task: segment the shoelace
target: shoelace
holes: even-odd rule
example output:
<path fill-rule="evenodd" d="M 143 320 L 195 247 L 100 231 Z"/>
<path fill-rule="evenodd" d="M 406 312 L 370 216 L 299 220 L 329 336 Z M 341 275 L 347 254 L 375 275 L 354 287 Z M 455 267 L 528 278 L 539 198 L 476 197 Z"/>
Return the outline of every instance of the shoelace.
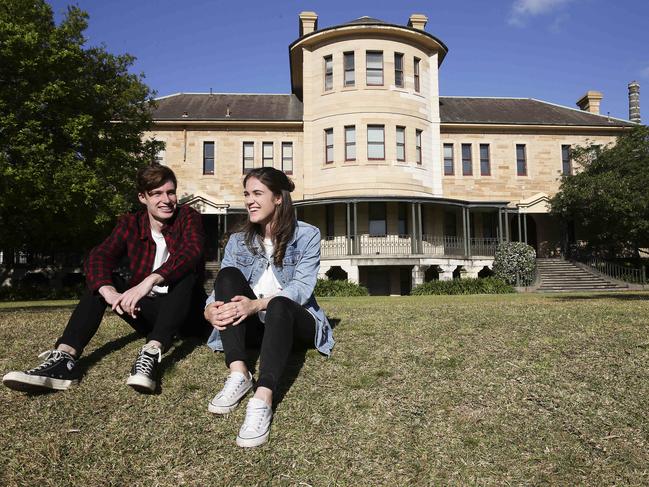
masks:
<path fill-rule="evenodd" d="M 156 361 L 156 357 L 150 355 L 145 352 L 149 351 L 157 352 L 157 362 L 159 363 L 161 360 L 161 353 L 160 349 L 154 348 L 147 348 L 143 347 L 137 359 L 135 364 L 135 368 L 138 373 L 143 373 L 146 375 L 151 375 L 153 371 L 154 364 Z"/>
<path fill-rule="evenodd" d="M 246 414 L 243 426 L 242 427 L 243 430 L 250 429 L 257 431 L 260 429 L 264 421 L 267 417 L 266 411 L 268 407 L 266 405 L 254 406 L 253 404 L 249 403 L 246 410 Z"/>
<path fill-rule="evenodd" d="M 229 375 L 226 379 L 224 386 L 222 390 L 222 395 L 228 398 L 232 398 L 236 393 L 241 385 L 245 382 L 245 379 L 238 375 L 236 376 Z"/>
<path fill-rule="evenodd" d="M 53 365 L 64 357 L 63 353 L 58 350 L 49 350 L 41 353 L 38 356 L 39 359 L 45 359 L 44 362 L 39 365 L 38 366 L 27 371 L 27 373 L 32 373 L 37 372 Z"/>

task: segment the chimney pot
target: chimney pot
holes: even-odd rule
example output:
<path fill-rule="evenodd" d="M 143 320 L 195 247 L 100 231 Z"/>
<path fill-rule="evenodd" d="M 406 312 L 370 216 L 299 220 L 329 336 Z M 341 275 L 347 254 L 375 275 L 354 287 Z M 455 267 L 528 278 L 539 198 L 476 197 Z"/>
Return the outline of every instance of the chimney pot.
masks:
<path fill-rule="evenodd" d="M 317 21 L 318 17 L 316 13 L 312 11 L 304 11 L 299 14 L 299 36 L 301 37 L 317 30 Z"/>
<path fill-rule="evenodd" d="M 582 97 L 576 103 L 579 108 L 584 111 L 595 114 L 600 115 L 600 103 L 604 95 L 600 92 L 590 90 Z"/>
<path fill-rule="evenodd" d="M 408 23 L 408 27 L 420 30 L 424 30 L 428 20 L 427 16 L 423 14 L 412 14 L 409 19 Z"/>
<path fill-rule="evenodd" d="M 640 86 L 637 81 L 633 81 L 628 85 L 629 95 L 629 121 L 637 123 L 641 123 L 640 106 Z"/>

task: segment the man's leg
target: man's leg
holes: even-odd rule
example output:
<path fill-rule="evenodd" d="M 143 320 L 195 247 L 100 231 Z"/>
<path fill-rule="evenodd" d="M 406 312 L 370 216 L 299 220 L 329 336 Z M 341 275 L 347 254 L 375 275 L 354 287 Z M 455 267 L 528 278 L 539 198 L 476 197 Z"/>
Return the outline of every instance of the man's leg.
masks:
<path fill-rule="evenodd" d="M 20 390 L 41 390 L 45 389 L 64 390 L 79 382 L 79 373 L 75 367 L 76 361 L 96 332 L 102 320 L 106 307 L 106 302 L 100 295 L 87 292 L 75 308 L 61 337 L 56 341 L 54 349 L 43 353 L 40 357 L 45 359 L 43 363 L 32 369 L 22 372 L 14 371 L 7 374 L 3 377 L 3 383 L 10 388 Z M 115 273 L 113 280 L 115 287 L 120 291 L 125 289 L 127 283 Z M 143 327 L 143 323 L 131 323 L 136 330 Z"/>

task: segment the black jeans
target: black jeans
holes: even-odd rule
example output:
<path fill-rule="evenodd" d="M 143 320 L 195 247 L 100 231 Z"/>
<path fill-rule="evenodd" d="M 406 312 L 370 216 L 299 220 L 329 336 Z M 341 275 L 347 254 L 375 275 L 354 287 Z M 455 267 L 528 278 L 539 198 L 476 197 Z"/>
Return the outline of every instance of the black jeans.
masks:
<path fill-rule="evenodd" d="M 175 335 L 181 332 L 199 332 L 201 328 L 207 326 L 202 314 L 205 295 L 195 274 L 189 274 L 170 287 L 167 294 L 154 297 L 143 297 L 138 304 L 140 310 L 135 318 L 126 314 L 118 315 L 149 341 L 154 340 L 161 342 L 164 352 L 168 349 Z M 75 308 L 63 333 L 54 346 L 65 344 L 75 348 L 78 357 L 97 331 L 108 303 L 97 293 L 86 293 Z M 113 274 L 113 284 L 119 293 L 128 289 L 126 281 L 116 274 Z"/>
<path fill-rule="evenodd" d="M 314 348 L 315 344 L 316 325 L 314 317 L 303 307 L 286 297 L 276 297 L 271 299 L 266 310 L 265 324 L 261 322 L 256 314 L 249 317 L 236 326 L 230 326 L 220 332 L 225 354 L 225 360 L 228 367 L 234 361 L 247 361 L 246 346 L 260 347 L 260 360 L 258 386 L 266 387 L 275 392 L 289 356 L 293 348 Z M 242 273 L 236 268 L 228 267 L 219 271 L 214 285 L 216 301 L 228 302 L 237 294 L 253 299 L 257 299 Z"/>

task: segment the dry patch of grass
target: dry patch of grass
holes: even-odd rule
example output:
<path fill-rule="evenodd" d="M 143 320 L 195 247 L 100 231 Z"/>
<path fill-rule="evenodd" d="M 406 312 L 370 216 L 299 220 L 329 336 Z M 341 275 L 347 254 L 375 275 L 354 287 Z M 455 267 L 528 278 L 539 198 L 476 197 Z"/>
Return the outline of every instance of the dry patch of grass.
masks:
<path fill-rule="evenodd" d="M 531 295 L 321 299 L 321 305 L 337 320 L 335 353 L 327 360 L 312 351 L 292 359 L 286 394 L 277 407 L 269 445 L 251 451 L 239 449 L 233 442 L 245 412 L 242 407 L 223 419 L 210 415 L 205 408 L 226 375 L 222 356 L 192 343 L 181 344 L 166 357 L 160 395 L 138 396 L 123 383 L 141 343 L 119 319 L 108 316 L 86 352 L 87 373 L 80 386 L 64 393 L 29 396 L 0 388 L 0 447 L 3 451 L 0 485 L 282 485 L 581 484 L 600 485 L 648 483 L 647 406 L 649 402 L 649 293 L 626 293 L 603 295 Z M 0 310 L 0 371 L 32 367 L 37 353 L 51 345 L 67 319 L 69 310 Z"/>

